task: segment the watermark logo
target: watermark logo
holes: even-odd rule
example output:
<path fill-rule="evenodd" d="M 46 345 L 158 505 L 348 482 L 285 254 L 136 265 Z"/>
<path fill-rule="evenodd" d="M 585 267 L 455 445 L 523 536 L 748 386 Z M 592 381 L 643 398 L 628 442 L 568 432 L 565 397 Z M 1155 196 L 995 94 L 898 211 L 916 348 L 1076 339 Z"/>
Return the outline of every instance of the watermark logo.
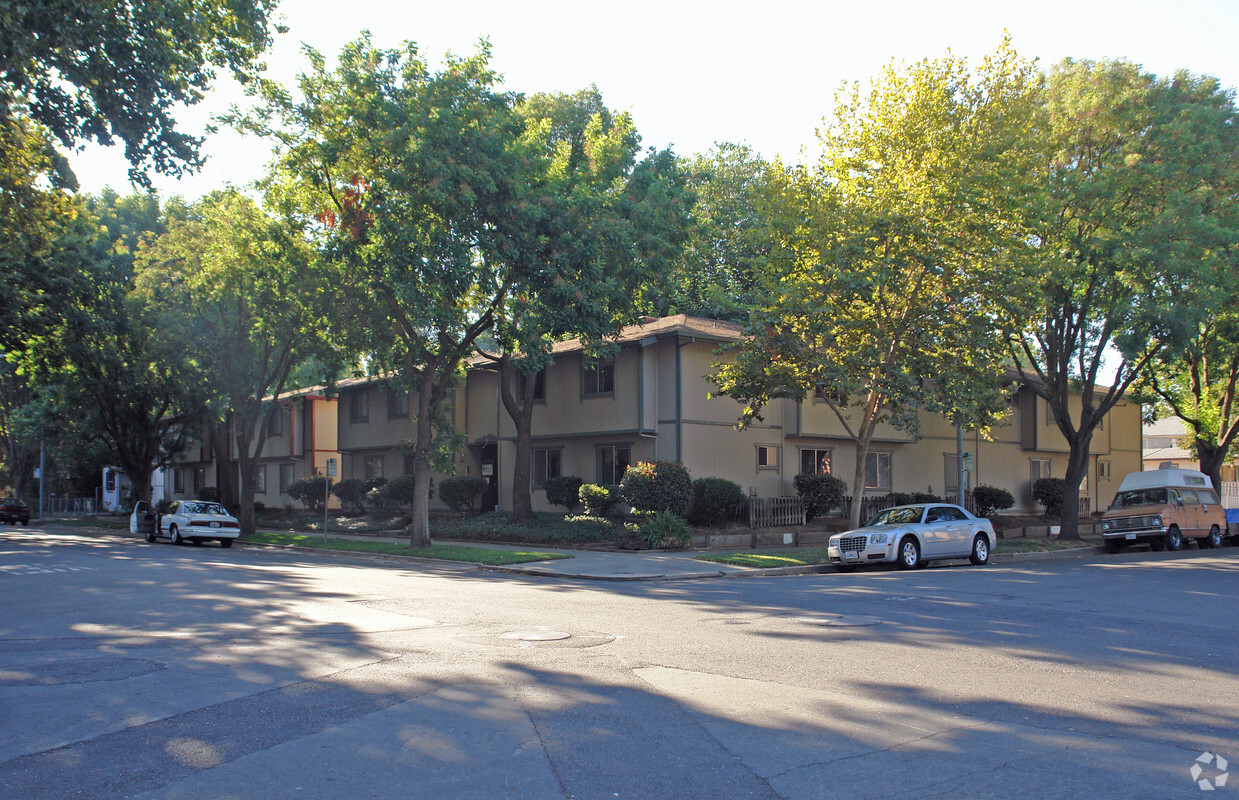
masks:
<path fill-rule="evenodd" d="M 1190 771 L 1191 777 L 1202 791 L 1211 791 L 1225 786 L 1228 779 L 1228 763 L 1222 755 L 1216 755 L 1206 751 L 1200 755 L 1192 765 Z M 1214 774 L 1211 780 L 1205 777 L 1206 769 L 1211 767 Z"/>

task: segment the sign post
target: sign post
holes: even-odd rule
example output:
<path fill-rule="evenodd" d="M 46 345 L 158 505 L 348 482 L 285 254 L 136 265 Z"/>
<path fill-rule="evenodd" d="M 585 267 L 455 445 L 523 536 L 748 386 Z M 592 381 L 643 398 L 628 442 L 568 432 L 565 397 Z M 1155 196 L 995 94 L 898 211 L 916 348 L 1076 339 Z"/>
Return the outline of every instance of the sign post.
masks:
<path fill-rule="evenodd" d="M 326 464 L 325 487 L 324 510 L 324 546 L 327 542 L 328 508 L 331 480 L 336 474 L 336 459 L 328 458 Z"/>

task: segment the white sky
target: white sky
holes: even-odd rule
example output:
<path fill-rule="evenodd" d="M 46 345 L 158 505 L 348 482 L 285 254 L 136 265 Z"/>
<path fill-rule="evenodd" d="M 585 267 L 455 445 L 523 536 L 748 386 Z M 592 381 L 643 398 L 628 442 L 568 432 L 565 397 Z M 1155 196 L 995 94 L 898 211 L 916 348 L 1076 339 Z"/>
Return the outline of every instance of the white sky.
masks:
<path fill-rule="evenodd" d="M 303 41 L 331 58 L 363 29 L 371 30 L 376 45 L 388 47 L 411 38 L 434 63 L 447 51 L 469 54 L 480 36 L 489 37 L 494 49 L 493 66 L 505 76 L 505 88 L 522 92 L 575 91 L 594 82 L 611 109 L 631 111 L 646 146 L 669 147 L 684 155 L 708 151 L 715 141 L 746 142 L 765 157 L 799 161 L 801 148 L 814 146 L 814 130 L 831 109 L 834 90 L 842 81 L 866 81 L 890 60 L 913 61 L 951 51 L 975 60 L 996 47 L 1006 27 L 1020 55 L 1039 58 L 1046 69 L 1062 58 L 1127 58 L 1162 76 L 1181 68 L 1218 77 L 1226 87 L 1239 87 L 1239 0 L 1045 0 L 1017 3 L 1006 0 L 871 0 L 849 4 L 832 0 L 684 1 L 601 3 L 584 0 L 460 0 L 429 3 L 422 0 L 284 0 L 279 11 L 290 30 L 267 56 L 272 76 L 290 85 L 305 64 L 299 48 Z M 269 155 L 268 145 L 223 131 L 209 138 L 204 150 L 211 159 L 202 173 L 179 182 L 153 175 L 160 193 L 195 197 L 229 182 L 241 185 L 258 178 Z M 83 190 L 94 193 L 109 185 L 123 193 L 129 190 L 122 150 L 93 147 L 76 156 L 73 163 Z M 201 134 L 210 114 L 244 99 L 232 86 L 222 86 L 211 97 L 178 117 L 185 131 Z"/>

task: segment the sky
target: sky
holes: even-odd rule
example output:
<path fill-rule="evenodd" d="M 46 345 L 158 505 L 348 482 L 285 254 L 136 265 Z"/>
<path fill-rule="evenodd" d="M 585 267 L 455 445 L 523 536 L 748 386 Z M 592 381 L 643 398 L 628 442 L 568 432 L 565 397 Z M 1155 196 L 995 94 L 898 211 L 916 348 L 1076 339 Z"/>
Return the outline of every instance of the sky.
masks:
<path fill-rule="evenodd" d="M 492 66 L 505 77 L 504 89 L 521 92 L 573 92 L 595 83 L 610 109 L 630 111 L 647 147 L 672 148 L 682 156 L 708 152 L 716 141 L 744 142 L 766 158 L 798 162 L 814 156 L 816 130 L 831 113 L 835 91 L 843 82 L 866 82 L 890 62 L 913 62 L 951 52 L 975 62 L 996 47 L 1009 29 L 1016 51 L 1048 68 L 1066 56 L 1081 59 L 1125 58 L 1161 76 L 1183 69 L 1217 77 L 1225 87 L 1239 87 L 1239 0 L 873 0 L 841 3 L 834 0 L 684 1 L 601 3 L 588 0 L 460 0 L 430 3 L 419 0 L 284 0 L 277 13 L 290 29 L 267 54 L 268 75 L 290 86 L 305 67 L 302 42 L 330 57 L 368 28 L 377 46 L 390 47 L 412 39 L 433 64 L 446 52 L 468 55 L 482 36 L 493 46 Z M 241 187 L 260 177 L 270 156 L 269 144 L 222 130 L 205 141 L 207 164 L 202 173 L 178 180 L 152 175 L 159 193 L 194 198 L 230 183 Z M 108 186 L 122 193 L 130 191 L 121 147 L 90 146 L 71 159 L 83 190 L 94 193 Z M 177 115 L 181 129 L 201 136 L 212 115 L 246 99 L 232 81 L 221 81 L 207 99 Z"/>

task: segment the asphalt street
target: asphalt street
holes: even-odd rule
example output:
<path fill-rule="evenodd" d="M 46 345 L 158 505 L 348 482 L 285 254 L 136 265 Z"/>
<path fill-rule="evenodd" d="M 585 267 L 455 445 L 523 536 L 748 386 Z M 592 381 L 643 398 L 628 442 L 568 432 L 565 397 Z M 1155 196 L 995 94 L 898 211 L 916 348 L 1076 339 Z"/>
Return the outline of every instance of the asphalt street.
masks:
<path fill-rule="evenodd" d="M 1239 549 L 1149 553 L 1021 564 L 770 577 L 608 583 L 492 572 L 461 566 L 250 548 L 177 547 L 124 537 L 57 533 L 31 529 L 0 528 L 0 798 L 179 798 L 199 800 L 234 798 L 1123 798 L 1226 797 L 1231 761 L 1239 768 L 1239 640 L 1236 630 Z"/>

